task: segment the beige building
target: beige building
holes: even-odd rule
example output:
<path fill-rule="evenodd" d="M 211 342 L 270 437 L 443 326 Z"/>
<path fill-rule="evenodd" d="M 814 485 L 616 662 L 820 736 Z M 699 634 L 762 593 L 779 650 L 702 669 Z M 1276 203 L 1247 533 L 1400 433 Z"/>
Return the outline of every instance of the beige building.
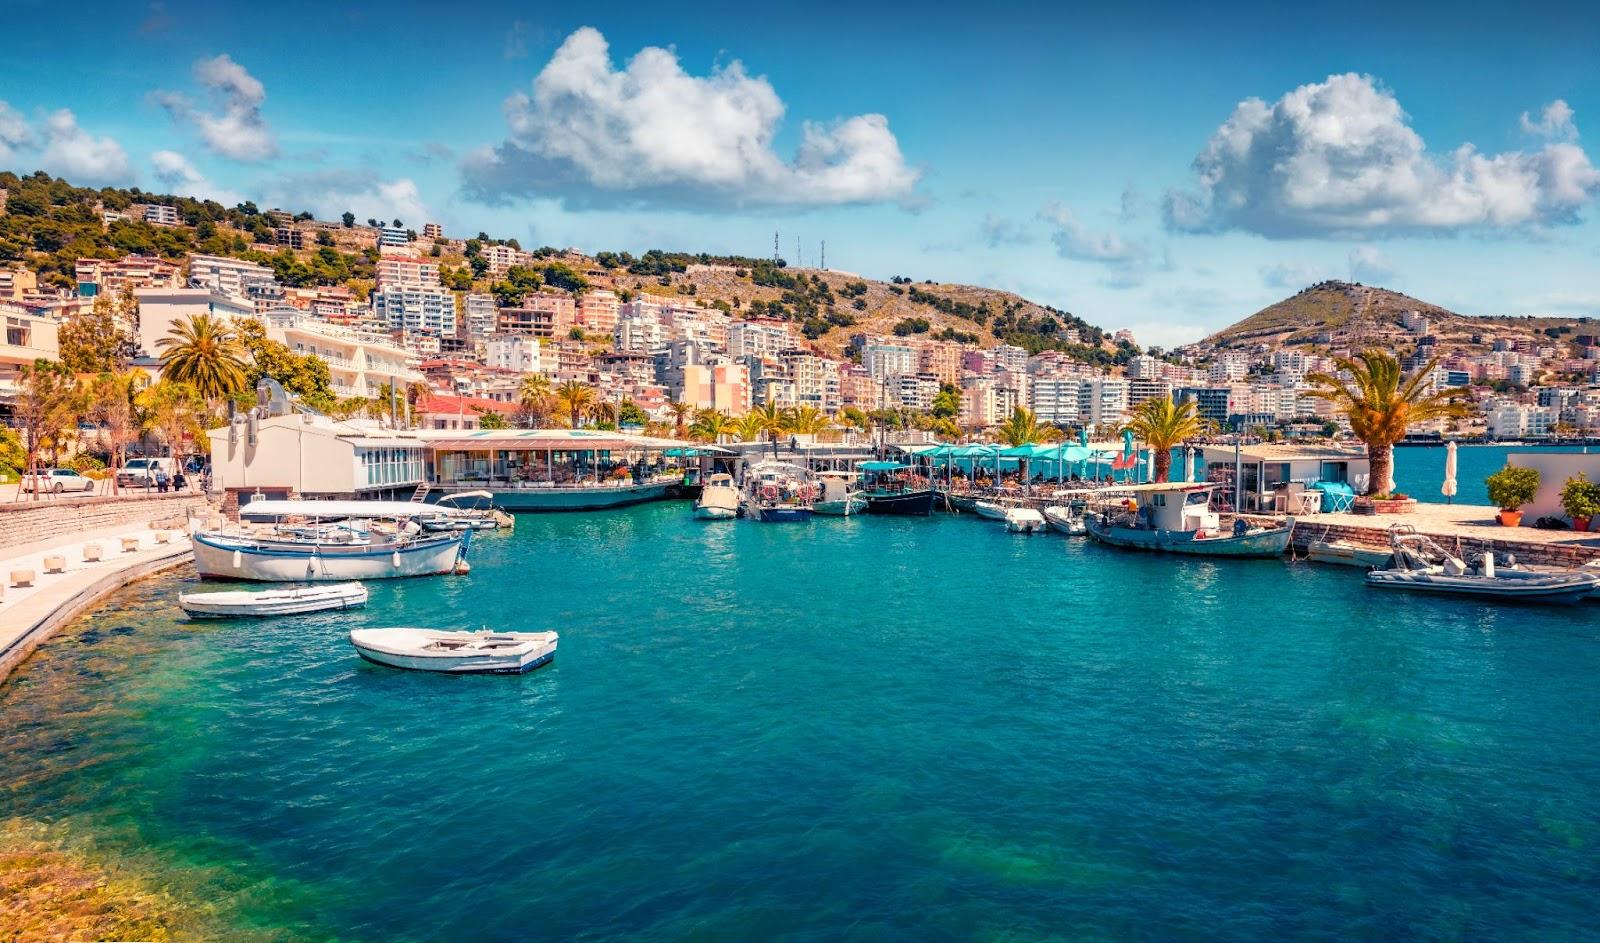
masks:
<path fill-rule="evenodd" d="M 55 360 L 59 355 L 57 324 L 53 319 L 30 313 L 27 309 L 0 302 L 0 322 L 4 327 L 4 334 L 0 338 L 0 402 L 10 403 L 17 393 L 20 370 L 41 358 Z"/>
<path fill-rule="evenodd" d="M 180 269 L 159 259 L 140 256 L 128 256 L 118 260 L 92 259 L 79 259 L 74 267 L 80 295 L 88 297 L 98 294 L 117 296 L 127 289 L 162 288 L 178 289 L 181 284 Z"/>
<path fill-rule="evenodd" d="M 618 297 L 610 290 L 596 289 L 582 294 L 576 301 L 576 324 L 587 332 L 599 334 L 612 335 L 617 327 L 619 307 Z"/>
<path fill-rule="evenodd" d="M 199 315 L 206 315 L 232 320 L 256 317 L 255 308 L 251 303 L 219 294 L 207 288 L 144 288 L 133 291 L 139 306 L 139 325 L 136 339 L 141 350 L 155 357 L 161 352 L 157 341 L 168 336 L 175 324 Z"/>
<path fill-rule="evenodd" d="M 27 293 L 37 291 L 38 281 L 35 273 L 27 269 L 0 269 L 0 301 L 20 301 Z"/>
<path fill-rule="evenodd" d="M 388 335 L 324 322 L 306 316 L 296 309 L 276 309 L 265 316 L 269 337 L 282 342 L 297 353 L 314 355 L 327 362 L 334 391 L 340 396 L 376 397 L 385 384 L 404 386 L 423 379 L 422 374 L 412 366 L 409 352 L 392 341 Z"/>

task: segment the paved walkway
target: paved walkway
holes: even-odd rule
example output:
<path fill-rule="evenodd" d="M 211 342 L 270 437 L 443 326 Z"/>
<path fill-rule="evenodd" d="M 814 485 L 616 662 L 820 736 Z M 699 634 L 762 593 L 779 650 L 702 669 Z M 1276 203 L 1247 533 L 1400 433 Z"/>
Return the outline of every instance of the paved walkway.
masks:
<path fill-rule="evenodd" d="M 1538 545 L 1600 548 L 1600 532 L 1579 533 L 1568 530 L 1542 530 L 1526 526 L 1511 528 L 1500 526 L 1495 519 L 1499 509 L 1492 506 L 1453 505 L 1422 503 L 1414 513 L 1398 515 L 1358 515 L 1350 513 L 1331 513 L 1307 515 L 1296 519 L 1306 526 L 1322 524 L 1383 530 L 1394 524 L 1410 524 L 1419 532 L 1432 536 L 1457 537 L 1485 540 L 1511 541 Z"/>
<path fill-rule="evenodd" d="M 0 681 L 54 630 L 109 593 L 133 580 L 190 560 L 190 540 L 182 530 L 168 531 L 168 543 L 158 543 L 157 531 L 146 524 L 130 524 L 11 547 L 0 551 L 0 581 L 4 582 L 0 600 Z M 44 559 L 53 555 L 60 555 L 66 564 L 61 573 L 45 573 Z M 34 578 L 30 586 L 14 586 L 13 570 L 32 569 Z M 94 543 L 101 545 L 102 559 L 94 562 L 85 561 L 85 546 Z M 123 550 L 124 537 L 137 541 L 134 550 Z"/>

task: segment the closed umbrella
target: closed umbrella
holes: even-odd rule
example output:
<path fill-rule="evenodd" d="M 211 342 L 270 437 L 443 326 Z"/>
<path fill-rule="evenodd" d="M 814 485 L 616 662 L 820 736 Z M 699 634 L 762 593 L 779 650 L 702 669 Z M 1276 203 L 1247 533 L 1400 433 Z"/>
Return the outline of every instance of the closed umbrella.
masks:
<path fill-rule="evenodd" d="M 1185 448 L 1184 482 L 1195 482 L 1195 449 L 1191 446 Z"/>
<path fill-rule="evenodd" d="M 1452 440 L 1447 444 L 1445 461 L 1444 478 L 1441 488 L 1441 492 L 1447 499 L 1447 503 L 1453 504 L 1453 498 L 1457 492 L 1457 443 Z"/>

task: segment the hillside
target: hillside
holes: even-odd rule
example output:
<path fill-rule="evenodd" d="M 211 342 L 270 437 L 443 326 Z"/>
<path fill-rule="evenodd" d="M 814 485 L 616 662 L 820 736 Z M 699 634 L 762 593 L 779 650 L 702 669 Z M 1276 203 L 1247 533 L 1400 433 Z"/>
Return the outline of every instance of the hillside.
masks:
<path fill-rule="evenodd" d="M 438 258 L 445 284 L 458 290 L 493 293 L 508 305 L 531 291 L 576 291 L 606 287 L 628 296 L 640 293 L 687 296 L 740 317 L 766 316 L 789 320 L 819 351 L 840 356 L 852 334 L 864 332 L 957 341 L 988 346 L 1007 342 L 1030 351 L 1058 350 L 1086 363 L 1120 364 L 1137 352 L 1131 345 L 1114 343 L 1104 330 L 1066 312 L 999 290 L 897 277 L 885 282 L 841 272 L 789 268 L 781 261 L 652 250 L 636 258 L 624 252 L 584 253 L 547 247 L 532 250 L 533 261 L 497 281 L 489 277 L 479 253 L 496 243 L 521 250 L 515 240 L 480 234 L 470 239 L 415 240 L 413 252 Z M 280 282 L 290 286 L 345 285 L 363 299 L 372 286 L 378 230 L 353 219 L 318 223 L 307 213 L 272 213 L 249 203 L 227 208 L 215 202 L 118 188 L 83 189 L 41 173 L 23 176 L 2 172 L 0 180 L 0 265 L 23 265 L 38 273 L 41 284 L 71 289 L 76 259 L 145 253 L 180 263 L 191 253 L 233 256 L 272 266 Z M 173 205 L 181 222 L 179 226 L 153 226 L 126 211 L 147 204 Z M 305 248 L 289 249 L 275 243 L 275 226 L 303 230 Z"/>
<path fill-rule="evenodd" d="M 1320 282 L 1263 309 L 1209 337 L 1202 343 L 1220 348 L 1260 344 L 1353 346 L 1381 344 L 1417 336 L 1405 328 L 1402 317 L 1414 311 L 1427 319 L 1429 332 L 1450 348 L 1469 349 L 1488 347 L 1497 338 L 1542 336 L 1546 342 L 1592 335 L 1596 332 L 1590 318 L 1546 317 L 1468 316 L 1388 289 L 1338 281 Z"/>

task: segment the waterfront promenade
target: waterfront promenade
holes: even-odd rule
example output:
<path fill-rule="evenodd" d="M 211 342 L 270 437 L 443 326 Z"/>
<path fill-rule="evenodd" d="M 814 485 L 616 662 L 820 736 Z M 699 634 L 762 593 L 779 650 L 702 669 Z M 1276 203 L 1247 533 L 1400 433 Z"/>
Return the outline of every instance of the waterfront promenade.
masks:
<path fill-rule="evenodd" d="M 133 581 L 180 564 L 189 559 L 190 537 L 182 527 L 162 528 L 140 521 L 62 534 L 24 544 L 0 548 L 0 674 L 0 683 L 59 627 L 102 598 Z M 17 576 L 32 576 L 19 586 Z"/>

